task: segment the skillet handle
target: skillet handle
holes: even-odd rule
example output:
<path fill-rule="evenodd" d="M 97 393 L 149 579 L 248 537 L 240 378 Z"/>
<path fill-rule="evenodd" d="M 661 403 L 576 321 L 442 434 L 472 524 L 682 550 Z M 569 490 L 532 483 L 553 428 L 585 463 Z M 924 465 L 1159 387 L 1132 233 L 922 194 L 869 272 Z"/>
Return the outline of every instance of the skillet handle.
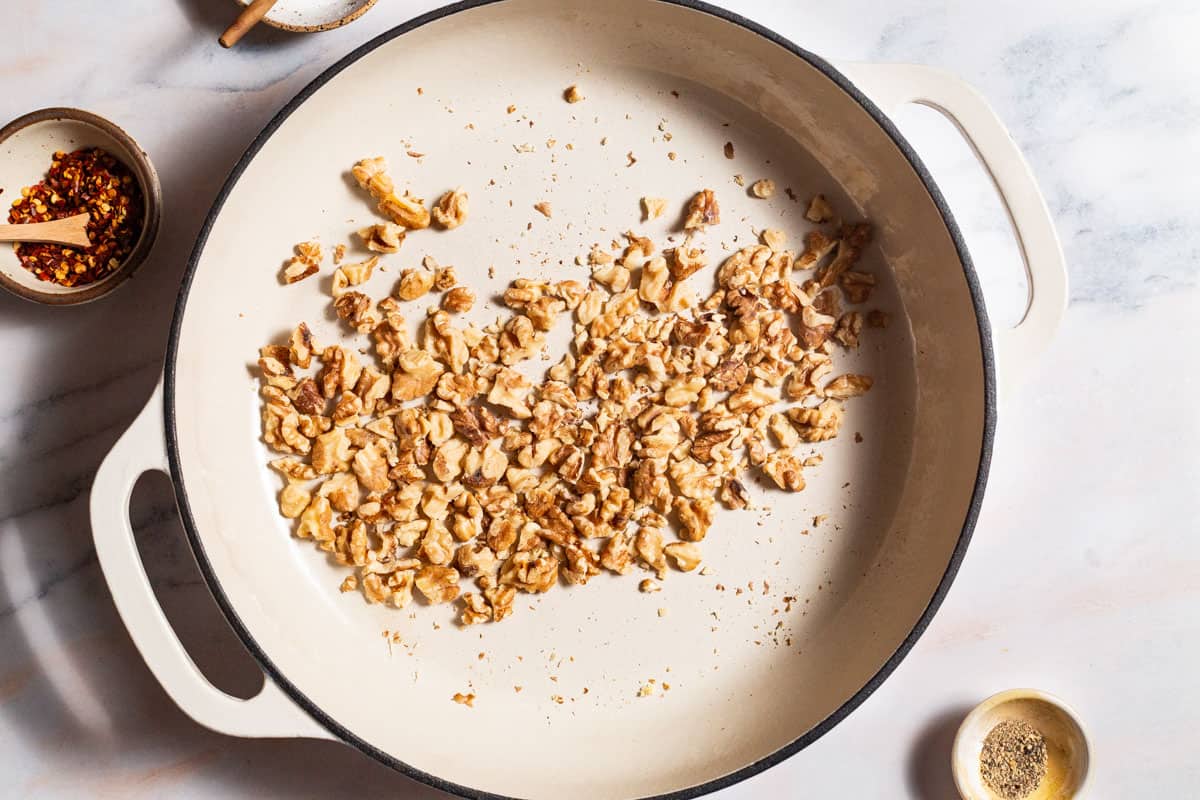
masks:
<path fill-rule="evenodd" d="M 164 448 L 163 391 L 161 380 L 147 404 L 101 464 L 93 484 L 90 505 L 94 541 L 98 559 L 118 611 L 141 655 L 163 688 L 182 710 L 205 727 L 227 734 L 248 737 L 295 737 L 334 738 L 300 709 L 268 678 L 259 694 L 247 700 L 230 696 L 213 686 L 191 660 L 156 599 L 140 557 L 127 511 L 134 484 L 148 470 L 170 471 Z"/>
<path fill-rule="evenodd" d="M 852 63 L 840 63 L 835 66 L 888 114 L 911 102 L 934 108 L 950 120 L 965 138 L 993 182 L 1008 213 L 1024 263 L 1028 285 L 1027 307 L 1020 322 L 1012 329 L 995 331 L 1000 395 L 1009 396 L 1031 364 L 1045 351 L 1067 308 L 1068 280 L 1064 256 L 1049 210 L 1029 166 L 998 116 L 978 91 L 959 78 L 944 71 L 920 65 Z"/>

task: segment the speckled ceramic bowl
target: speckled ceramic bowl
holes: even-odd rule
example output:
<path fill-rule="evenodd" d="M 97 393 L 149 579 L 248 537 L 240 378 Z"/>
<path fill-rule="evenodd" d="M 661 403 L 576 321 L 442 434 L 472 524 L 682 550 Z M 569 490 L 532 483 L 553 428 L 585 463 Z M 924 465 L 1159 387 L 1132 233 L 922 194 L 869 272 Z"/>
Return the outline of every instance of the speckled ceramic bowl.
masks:
<path fill-rule="evenodd" d="M 374 5 L 378 0 L 280 0 L 263 18 L 263 22 L 276 28 L 296 32 L 315 32 L 329 30 L 343 26 L 357 19 Z M 241 6 L 247 6 L 252 0 L 234 0 Z"/>
<path fill-rule="evenodd" d="M 1047 773 L 1040 785 L 1026 800 L 1070 800 L 1081 796 L 1087 782 L 1090 759 L 1090 750 L 1086 733 L 1075 712 L 1057 697 L 1035 689 L 1013 689 L 989 697 L 971 711 L 960 726 L 952 750 L 952 768 L 956 785 L 963 800 L 1000 800 L 999 796 L 989 790 L 982 778 L 979 762 L 984 740 L 994 726 L 1004 720 L 1016 720 L 1026 722 L 1042 733 L 1047 745 Z"/>
<path fill-rule="evenodd" d="M 128 167 L 139 182 L 145 202 L 145 217 L 142 232 L 133 249 L 116 271 L 97 281 L 82 286 L 66 287 L 39 279 L 22 265 L 10 244 L 0 243 L 0 286 L 27 300 L 55 306 L 77 305 L 95 300 L 111 292 L 130 278 L 146 259 L 153 245 L 159 227 L 162 201 L 159 180 L 150 160 L 133 138 L 112 122 L 91 112 L 70 108 L 48 108 L 29 113 L 0 128 L 0 205 L 4 222 L 13 199 L 20 196 L 21 189 L 43 180 L 56 151 L 68 151 L 100 146 Z"/>

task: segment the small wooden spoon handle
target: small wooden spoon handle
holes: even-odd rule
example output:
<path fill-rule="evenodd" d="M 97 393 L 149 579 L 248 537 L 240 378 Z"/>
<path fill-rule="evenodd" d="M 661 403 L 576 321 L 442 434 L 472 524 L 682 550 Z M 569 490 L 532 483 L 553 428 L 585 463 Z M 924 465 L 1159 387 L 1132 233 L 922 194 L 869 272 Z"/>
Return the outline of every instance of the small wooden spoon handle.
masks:
<path fill-rule="evenodd" d="M 87 247 L 91 244 L 86 227 L 90 218 L 88 212 L 55 220 L 37 223 L 0 225 L 0 242 L 51 242 L 76 247 Z"/>
<path fill-rule="evenodd" d="M 236 19 L 219 38 L 219 43 L 226 48 L 232 47 L 253 27 L 262 19 L 275 4 L 278 0 L 253 0 L 239 15 Z"/>

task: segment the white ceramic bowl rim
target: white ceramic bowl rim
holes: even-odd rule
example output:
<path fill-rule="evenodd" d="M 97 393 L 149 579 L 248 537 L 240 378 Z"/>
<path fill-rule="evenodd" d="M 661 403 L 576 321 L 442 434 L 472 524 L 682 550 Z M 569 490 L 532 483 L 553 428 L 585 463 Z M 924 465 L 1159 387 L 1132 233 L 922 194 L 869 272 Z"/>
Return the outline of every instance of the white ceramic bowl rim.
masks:
<path fill-rule="evenodd" d="M 978 469 L 958 540 L 929 603 L 901 644 L 866 684 L 825 719 L 782 748 L 731 773 L 697 785 L 655 796 L 654 800 L 688 800 L 734 785 L 792 756 L 824 735 L 869 697 L 896 668 L 923 633 L 942 602 L 960 566 L 976 523 L 989 471 L 996 421 L 996 370 L 991 331 L 978 278 L 959 229 L 944 198 L 917 154 L 888 117 L 843 74 L 823 59 L 765 27 L 729 11 L 698 0 L 654 0 L 704 13 L 747 30 L 810 64 L 857 102 L 891 139 L 920 179 L 941 217 L 960 260 L 978 324 L 983 378 L 983 426 Z M 323 72 L 287 103 L 254 139 L 230 173 L 199 232 L 181 286 L 170 331 L 164 369 L 164 407 L 167 454 L 183 526 L 209 588 L 235 632 L 272 680 L 303 710 L 340 739 L 374 759 L 432 787 L 464 797 L 503 800 L 504 796 L 455 783 L 411 766 L 395 756 L 379 749 L 335 721 L 283 674 L 248 630 L 219 582 L 200 537 L 183 480 L 175 413 L 178 350 L 189 291 L 209 234 L 233 188 L 252 160 L 289 116 L 328 81 L 355 62 L 399 36 L 456 13 L 498 3 L 504 0 L 465 0 L 410 20 L 363 44 Z"/>

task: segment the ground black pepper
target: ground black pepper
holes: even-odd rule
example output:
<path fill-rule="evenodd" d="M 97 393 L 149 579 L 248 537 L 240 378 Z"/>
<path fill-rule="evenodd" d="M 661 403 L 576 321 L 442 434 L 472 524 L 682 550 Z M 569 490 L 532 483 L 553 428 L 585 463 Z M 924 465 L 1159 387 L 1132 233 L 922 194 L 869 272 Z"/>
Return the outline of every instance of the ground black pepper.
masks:
<path fill-rule="evenodd" d="M 13 247 L 23 265 L 40 279 L 66 286 L 80 286 L 99 280 L 116 270 L 133 249 L 144 225 L 144 202 L 140 185 L 127 167 L 103 149 L 93 148 L 66 153 L 57 151 L 44 181 L 23 189 L 20 196 L 13 201 L 8 217 L 10 223 L 19 224 L 49 221 L 85 212 L 90 215 L 87 231 L 92 245 L 82 249 L 47 243 L 20 243 Z"/>
<path fill-rule="evenodd" d="M 980 757 L 980 769 L 983 780 L 991 791 L 1005 800 L 1023 800 L 1037 789 L 1046 773 L 1047 757 L 1045 739 L 1038 730 L 1024 721 L 1014 720 L 1003 720 L 994 726 L 985 738 Z"/>

